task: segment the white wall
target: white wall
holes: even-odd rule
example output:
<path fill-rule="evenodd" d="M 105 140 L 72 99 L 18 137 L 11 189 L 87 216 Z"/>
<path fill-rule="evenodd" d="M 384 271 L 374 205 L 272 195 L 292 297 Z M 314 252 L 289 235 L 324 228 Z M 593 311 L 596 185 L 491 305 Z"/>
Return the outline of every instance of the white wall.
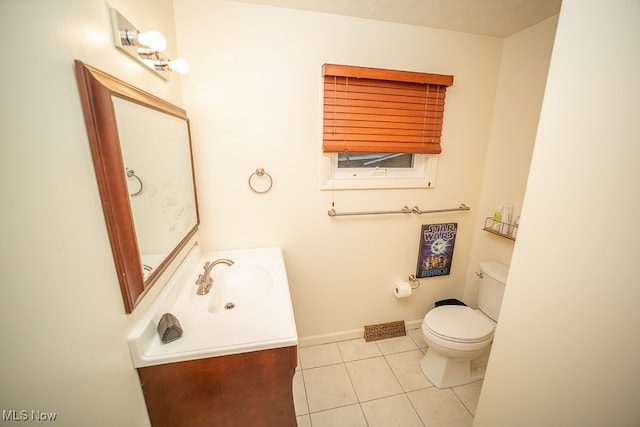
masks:
<path fill-rule="evenodd" d="M 479 207 L 489 198 L 480 192 L 490 132 L 503 40 L 394 24 L 220 1 L 177 1 L 175 32 L 171 2 L 113 0 L 112 4 L 139 27 L 161 29 L 169 38 L 169 55 L 175 55 L 175 34 L 179 33 L 181 52 L 191 63 L 194 71 L 184 79 L 185 104 L 193 120 L 204 242 L 210 248 L 280 245 L 285 251 L 300 335 L 310 337 L 361 328 L 364 324 L 421 318 L 435 299 L 452 296 L 462 297 L 478 221 L 487 214 Z M 113 48 L 106 4 L 99 0 L 0 1 L 0 28 L 6 61 L 2 61 L 2 133 L 0 178 L 4 181 L 1 249 L 6 258 L 0 273 L 0 320 L 8 332 L 0 353 L 0 409 L 56 411 L 63 425 L 149 425 L 140 386 L 126 347 L 126 335 L 132 324 L 160 289 L 154 289 L 132 315 L 125 316 L 107 237 L 72 66 L 76 57 L 180 106 L 180 80 L 162 81 Z M 448 91 L 444 148 L 436 190 L 320 192 L 320 66 L 326 62 L 455 74 L 455 85 Z M 460 227 L 452 276 L 427 280 L 411 299 L 398 301 L 391 297 L 391 284 L 415 271 L 420 224 L 458 220 Z M 325 213 L 334 199 L 339 210 L 395 209 L 407 203 L 426 209 L 469 204 L 472 212 L 416 217 L 329 218 Z M 274 190 L 262 196 L 251 193 L 245 182 L 256 167 L 263 167 L 274 176 Z M 27 38 L 24 44 L 13 42 L 17 33 Z M 246 76 L 249 85 L 242 89 L 237 83 Z M 273 87 L 273 82 L 285 85 L 279 94 Z M 267 109 L 267 98 L 275 104 Z"/>
<path fill-rule="evenodd" d="M 514 247 L 514 241 L 483 231 L 486 218 L 492 216 L 495 210 L 500 204 L 507 202 L 514 204 L 514 218 L 521 213 L 524 196 L 549 64 L 557 21 L 557 15 L 505 39 L 502 52 L 497 90 L 488 148 L 478 207 L 479 214 L 474 230 L 474 239 L 464 294 L 465 302 L 476 305 L 478 280 L 476 274 L 479 261 L 496 260 L 509 265 Z"/>
<path fill-rule="evenodd" d="M 192 120 L 204 246 L 209 249 L 278 245 L 284 249 L 299 336 L 305 339 L 329 334 L 332 338 L 348 330 L 360 335 L 363 325 L 403 319 L 408 321 L 421 319 L 436 299 L 462 296 L 470 251 L 479 214 L 478 204 L 503 41 L 498 39 L 368 20 L 225 1 L 184 0 L 175 3 L 176 25 L 181 53 L 191 61 L 191 72 L 183 80 L 183 100 Z M 456 80 L 447 93 L 443 151 L 438 167 L 437 189 L 429 190 L 321 191 L 321 65 L 331 63 L 453 74 Z M 451 276 L 423 280 L 421 289 L 409 299 L 397 301 L 392 295 L 392 284 L 415 272 L 421 223 L 459 222 L 459 229 Z M 385 216 L 330 219 L 326 213 L 334 199 L 338 211 L 398 209 L 404 205 L 417 205 L 424 209 L 456 207 L 462 202 L 472 207 L 472 212 L 420 216 Z M 273 176 L 273 189 L 263 196 L 252 193 L 247 184 L 248 176 L 260 166 Z"/>
<path fill-rule="evenodd" d="M 637 245 L 640 238 L 638 188 L 640 173 L 637 162 L 640 157 L 640 81 L 640 2 L 623 0 L 610 2 L 563 0 L 524 204 L 521 228 L 515 248 L 500 321 L 474 425 L 478 427 L 537 426 L 635 426 L 639 425 L 640 355 L 640 291 L 637 262 Z"/>
<path fill-rule="evenodd" d="M 0 271 L 0 323 L 3 329 L 3 341 L 0 350 L 0 410 L 37 410 L 57 412 L 57 426 L 145 426 L 149 424 L 137 375 L 132 366 L 125 338 L 139 310 L 129 316 L 125 315 L 102 212 L 73 66 L 74 58 L 84 61 L 174 103 L 181 104 L 179 79 L 167 83 L 136 64 L 114 48 L 107 5 L 101 0 L 1 0 L 0 5 L 0 33 L 4 57 L 0 64 L 2 80 L 0 102 L 2 141 L 0 145 L 0 178 L 3 183 L 0 250 L 4 257 Z M 157 28 L 167 35 L 170 54 L 174 54 L 176 47 L 171 0 L 132 2 L 113 0 L 112 4 L 140 28 Z"/>

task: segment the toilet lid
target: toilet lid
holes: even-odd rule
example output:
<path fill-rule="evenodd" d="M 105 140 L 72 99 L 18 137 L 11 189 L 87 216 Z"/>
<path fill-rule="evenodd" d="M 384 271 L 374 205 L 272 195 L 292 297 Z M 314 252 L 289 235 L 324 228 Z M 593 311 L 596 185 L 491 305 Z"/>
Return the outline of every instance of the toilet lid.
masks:
<path fill-rule="evenodd" d="M 494 322 L 480 312 L 471 308 L 466 306 L 447 305 L 435 308 L 428 312 L 424 320 L 424 325 L 434 334 L 448 340 L 460 342 L 478 342 L 486 339 L 493 334 L 495 326 Z"/>

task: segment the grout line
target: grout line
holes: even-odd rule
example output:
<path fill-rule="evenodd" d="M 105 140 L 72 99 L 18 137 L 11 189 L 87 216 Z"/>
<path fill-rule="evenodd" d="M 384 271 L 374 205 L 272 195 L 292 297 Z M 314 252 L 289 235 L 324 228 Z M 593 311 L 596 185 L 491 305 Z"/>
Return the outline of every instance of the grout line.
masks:
<path fill-rule="evenodd" d="M 340 340 L 335 342 L 342 362 L 333 363 L 309 368 L 304 368 L 300 366 L 307 410 L 307 414 L 302 414 L 299 416 L 308 416 L 312 427 L 313 427 L 312 414 L 334 410 L 340 408 L 356 405 L 357 403 L 368 427 L 369 423 L 362 407 L 362 403 L 378 400 L 401 395 L 405 395 L 423 425 L 425 424 L 418 411 L 411 400 L 408 396 L 409 393 L 430 388 L 426 387 L 415 390 L 405 391 L 400 380 L 387 359 L 387 356 L 416 351 L 416 349 L 406 350 L 388 354 L 384 354 L 377 341 L 375 343 L 381 355 L 363 357 L 346 362 L 340 348 L 337 344 L 339 342 L 357 340 L 355 339 L 348 339 L 346 340 Z M 347 373 L 348 379 L 358 402 L 320 410 L 311 412 L 304 377 L 304 371 L 329 366 L 335 366 L 338 365 L 343 365 Z M 387 396 L 366 400 L 360 400 L 352 380 L 351 375 L 346 366 L 347 363 L 370 359 L 379 357 L 382 357 L 396 380 L 400 385 L 402 392 Z M 469 413 L 474 420 L 476 418 L 469 408 L 456 392 L 453 387 L 448 387 L 457 399 Z M 408 333 L 407 335 L 416 346 L 419 351 L 424 355 L 419 345 Z M 333 343 L 316 344 L 316 346 L 324 345 Z"/>
<path fill-rule="evenodd" d="M 310 409 L 308 399 L 308 395 L 306 387 L 306 384 L 304 376 L 304 371 L 301 367 L 300 372 L 302 380 L 302 386 L 304 394 L 305 401 L 305 405 L 307 410 L 306 414 L 310 416 Z M 300 414 L 303 415 L 305 414 Z"/>
<path fill-rule="evenodd" d="M 451 389 L 455 395 L 461 403 L 474 419 L 475 419 L 475 415 L 474 414 L 467 405 L 460 397 L 457 392 L 456 393 L 455 387 L 451 387 Z M 481 381 L 483 380 L 472 381 L 473 384 L 473 382 Z M 463 384 L 462 386 L 466 385 L 467 384 Z M 467 383 L 470 384 L 471 384 L 471 383 Z"/>
<path fill-rule="evenodd" d="M 386 396 L 378 397 L 371 399 L 359 401 L 358 403 L 365 403 L 380 400 L 388 398 L 397 396 L 406 395 L 407 393 L 403 391 L 402 392 Z"/>
<path fill-rule="evenodd" d="M 394 376 L 399 383 L 405 397 L 410 404 L 418 418 L 424 427 L 426 425 L 419 412 L 407 394 L 410 393 L 405 390 L 403 385 L 387 359 L 387 355 L 384 356 L 386 362 Z M 416 342 L 410 337 L 414 342 L 418 348 L 417 350 L 422 353 Z M 393 354 L 399 354 L 398 352 Z M 414 350 L 408 350 L 411 351 L 416 351 Z M 411 391 L 416 391 L 415 389 Z M 425 389 L 429 387 L 425 387 Z"/>
<path fill-rule="evenodd" d="M 461 403 L 466 410 L 468 411 L 471 416 L 471 417 L 475 419 L 475 417 L 474 415 L 464 402 L 456 392 L 454 388 L 452 387 L 451 389 L 454 394 Z"/>
<path fill-rule="evenodd" d="M 405 393 L 408 400 L 411 406 L 418 417 L 423 426 L 426 426 L 425 419 L 424 421 L 420 414 L 420 413 L 416 407 L 415 406 L 412 400 L 408 397 L 408 393 Z"/>

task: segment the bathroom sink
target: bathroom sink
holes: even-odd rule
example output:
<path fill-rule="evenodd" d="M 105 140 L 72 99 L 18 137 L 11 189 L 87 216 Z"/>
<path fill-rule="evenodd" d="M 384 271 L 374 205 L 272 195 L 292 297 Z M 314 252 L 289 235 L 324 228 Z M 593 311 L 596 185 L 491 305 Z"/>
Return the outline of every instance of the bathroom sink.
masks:
<path fill-rule="evenodd" d="M 298 341 L 286 270 L 282 250 L 278 247 L 220 251 L 201 253 L 197 244 L 190 252 L 148 309 L 139 318 L 129 336 L 128 342 L 133 363 L 136 368 L 183 361 L 285 347 L 297 345 Z M 177 318 L 184 333 L 180 338 L 168 343 L 163 343 L 157 330 L 160 319 L 164 313 L 170 313 Z M 233 261 L 233 265 L 216 264 L 210 272 L 213 283 L 208 294 L 198 296 L 196 283 L 206 263 L 226 259 Z"/>
<path fill-rule="evenodd" d="M 274 281 L 273 275 L 266 268 L 256 265 L 239 265 L 237 264 L 221 271 L 218 280 L 218 285 L 223 288 L 225 294 L 231 297 L 247 298 L 253 300 L 262 300 L 268 296 L 273 287 Z"/>
<path fill-rule="evenodd" d="M 199 310 L 219 314 L 227 310 L 245 309 L 252 308 L 267 301 L 274 286 L 274 275 L 265 267 L 254 264 L 236 264 L 229 266 L 224 266 L 214 272 L 213 279 L 213 286 L 207 295 L 197 295 L 197 287 L 194 287 L 192 294 L 192 301 Z"/>

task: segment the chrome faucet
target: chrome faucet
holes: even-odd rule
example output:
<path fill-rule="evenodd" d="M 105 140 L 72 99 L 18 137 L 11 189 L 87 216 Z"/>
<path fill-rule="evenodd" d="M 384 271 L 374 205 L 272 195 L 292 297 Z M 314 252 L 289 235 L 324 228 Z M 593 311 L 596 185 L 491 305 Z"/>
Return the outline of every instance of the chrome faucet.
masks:
<path fill-rule="evenodd" d="M 199 275 L 196 283 L 198 286 L 197 295 L 204 295 L 208 294 L 213 284 L 213 280 L 211 276 L 211 272 L 214 266 L 220 264 L 224 264 L 230 266 L 234 264 L 234 262 L 228 259 L 220 259 L 213 262 L 206 262 L 204 269 L 204 273 Z"/>

